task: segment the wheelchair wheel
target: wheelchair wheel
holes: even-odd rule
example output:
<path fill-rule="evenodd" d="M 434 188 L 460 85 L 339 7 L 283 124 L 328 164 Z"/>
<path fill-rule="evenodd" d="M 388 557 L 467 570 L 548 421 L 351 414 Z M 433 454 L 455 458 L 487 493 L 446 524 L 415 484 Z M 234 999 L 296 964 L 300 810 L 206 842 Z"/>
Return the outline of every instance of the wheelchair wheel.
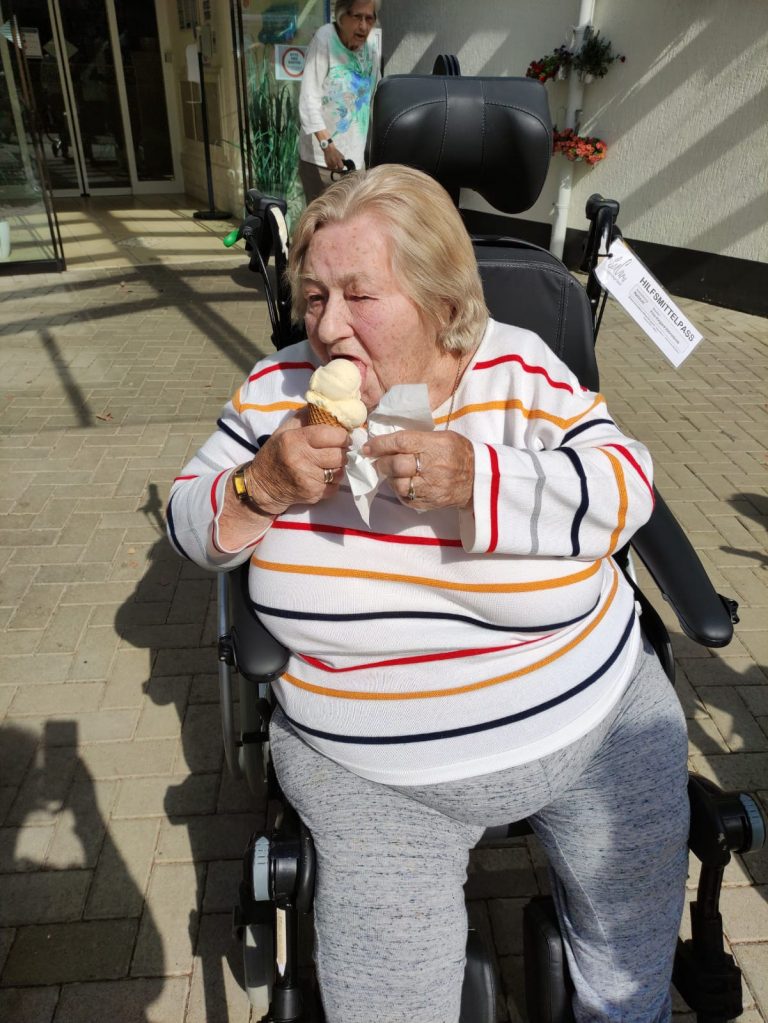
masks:
<path fill-rule="evenodd" d="M 243 930 L 242 944 L 243 950 L 244 980 L 247 996 L 254 1011 L 252 1018 L 258 1021 L 266 1016 L 270 1006 L 274 976 L 274 945 L 272 929 L 268 924 L 246 924 Z"/>

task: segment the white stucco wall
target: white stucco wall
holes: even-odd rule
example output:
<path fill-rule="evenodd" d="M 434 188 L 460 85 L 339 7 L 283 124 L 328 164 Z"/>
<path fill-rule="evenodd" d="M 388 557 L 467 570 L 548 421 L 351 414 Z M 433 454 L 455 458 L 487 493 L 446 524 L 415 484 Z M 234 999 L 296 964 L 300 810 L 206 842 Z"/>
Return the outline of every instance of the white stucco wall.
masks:
<path fill-rule="evenodd" d="M 584 200 L 596 191 L 622 202 L 621 227 L 627 237 L 752 260 L 768 261 L 768 3 L 762 0 L 596 0 L 594 25 L 627 60 L 613 65 L 606 77 L 586 87 L 581 131 L 602 137 L 610 148 L 605 160 L 591 169 L 576 163 L 569 227 L 584 228 Z M 529 63 L 567 40 L 580 8 L 578 0 L 446 0 L 382 0 L 382 20 L 387 73 L 430 73 L 437 54 L 456 53 L 464 75 L 523 75 Z M 556 156 L 540 200 L 525 217 L 549 223 L 564 158 Z M 567 86 L 563 83 L 547 83 L 553 120 L 564 120 Z M 487 209 L 471 197 L 463 204 Z"/>

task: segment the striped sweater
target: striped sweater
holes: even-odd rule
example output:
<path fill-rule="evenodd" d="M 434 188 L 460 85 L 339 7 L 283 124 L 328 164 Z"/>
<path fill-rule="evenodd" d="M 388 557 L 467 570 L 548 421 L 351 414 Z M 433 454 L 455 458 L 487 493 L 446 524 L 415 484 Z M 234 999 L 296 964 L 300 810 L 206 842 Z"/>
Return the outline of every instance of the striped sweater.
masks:
<path fill-rule="evenodd" d="M 244 549 L 226 553 L 218 539 L 218 516 L 233 467 L 249 459 L 285 416 L 299 408 L 317 360 L 305 341 L 261 361 L 224 410 L 217 429 L 175 480 L 168 507 L 169 536 L 179 551 L 202 566 L 227 570 L 250 558 L 250 593 L 259 618 L 294 653 L 274 692 L 289 719 L 310 745 L 362 776 L 389 784 L 416 785 L 479 775 L 536 759 L 575 741 L 601 721 L 625 688 L 640 644 L 633 595 L 611 557 L 649 517 L 653 502 L 650 458 L 644 446 L 620 433 L 600 395 L 587 391 L 535 334 L 491 321 L 456 394 L 450 427 L 472 441 L 475 459 L 473 512 L 450 509 L 418 514 L 382 487 L 373 503 L 370 528 L 363 524 L 347 488 L 315 506 L 293 506 Z M 448 428 L 449 402 L 434 411 L 435 429 Z"/>

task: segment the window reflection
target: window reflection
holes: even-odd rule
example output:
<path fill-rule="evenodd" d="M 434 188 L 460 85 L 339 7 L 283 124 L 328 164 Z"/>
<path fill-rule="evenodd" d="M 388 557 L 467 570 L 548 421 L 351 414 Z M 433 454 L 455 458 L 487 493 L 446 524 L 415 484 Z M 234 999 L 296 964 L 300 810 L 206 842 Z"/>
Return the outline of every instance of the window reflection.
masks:
<path fill-rule="evenodd" d="M 42 155 L 39 138 L 34 131 L 28 84 L 20 48 L 21 40 L 13 22 L 9 19 L 0 30 L 0 272 L 14 272 L 18 264 L 30 262 L 52 263 L 55 269 L 62 269 L 61 248 L 49 196 L 44 189 Z"/>

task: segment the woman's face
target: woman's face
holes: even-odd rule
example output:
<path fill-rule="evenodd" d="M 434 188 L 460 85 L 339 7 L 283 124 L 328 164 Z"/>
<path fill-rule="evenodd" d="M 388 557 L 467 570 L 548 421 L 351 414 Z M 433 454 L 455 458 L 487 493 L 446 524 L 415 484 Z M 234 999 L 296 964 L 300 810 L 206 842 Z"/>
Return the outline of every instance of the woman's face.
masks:
<path fill-rule="evenodd" d="M 344 46 L 351 50 L 356 50 L 364 45 L 376 22 L 376 15 L 373 0 L 355 0 L 348 12 L 340 16 L 336 23 L 338 27 L 339 36 Z"/>
<path fill-rule="evenodd" d="M 397 383 L 427 383 L 433 407 L 444 399 L 446 354 L 438 346 L 435 328 L 427 323 L 414 303 L 402 290 L 392 271 L 387 228 L 375 216 L 364 214 L 343 223 L 325 225 L 314 234 L 309 246 L 304 267 L 303 294 L 307 304 L 305 323 L 310 345 L 324 364 L 334 358 L 348 358 L 357 365 L 362 377 L 361 396 L 369 411 L 375 408 L 384 393 Z"/>

